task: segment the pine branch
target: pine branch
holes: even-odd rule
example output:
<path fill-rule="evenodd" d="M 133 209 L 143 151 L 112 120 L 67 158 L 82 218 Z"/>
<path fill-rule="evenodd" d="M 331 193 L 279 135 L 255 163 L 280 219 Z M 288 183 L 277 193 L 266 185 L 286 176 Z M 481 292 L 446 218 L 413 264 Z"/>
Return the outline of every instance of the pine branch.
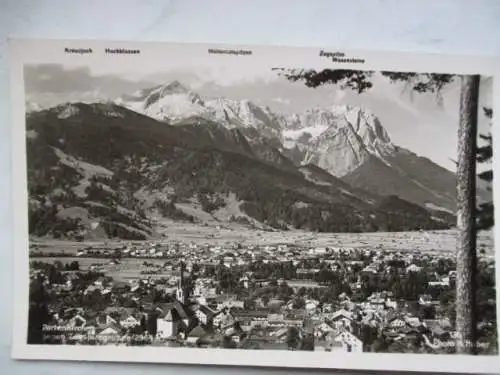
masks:
<path fill-rule="evenodd" d="M 488 146 L 478 147 L 477 152 L 477 162 L 482 163 L 488 162 L 492 157 L 493 155 L 493 151 L 491 146 L 489 144 Z"/>
<path fill-rule="evenodd" d="M 492 201 L 488 203 L 484 203 L 479 206 L 477 214 L 477 218 L 476 225 L 478 230 L 486 230 L 491 229 L 494 225 L 494 206 Z"/>
<path fill-rule="evenodd" d="M 483 172 L 479 174 L 478 175 L 479 178 L 483 180 L 488 182 L 492 182 L 493 180 L 493 172 L 492 170 L 488 170 L 488 171 Z"/>
<path fill-rule="evenodd" d="M 483 108 L 484 113 L 487 118 L 492 119 L 493 115 L 493 111 L 492 108 L 484 107 Z"/>

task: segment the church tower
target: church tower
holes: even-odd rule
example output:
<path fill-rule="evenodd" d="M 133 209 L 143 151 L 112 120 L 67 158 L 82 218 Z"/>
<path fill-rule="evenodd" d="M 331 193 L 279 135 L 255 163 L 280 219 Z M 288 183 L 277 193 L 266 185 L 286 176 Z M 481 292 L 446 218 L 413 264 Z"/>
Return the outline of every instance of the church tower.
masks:
<path fill-rule="evenodd" d="M 185 292 L 184 277 L 184 273 L 185 267 L 184 262 L 180 262 L 180 277 L 178 287 L 176 293 L 176 297 L 178 301 L 182 304 L 186 303 L 185 302 Z"/>

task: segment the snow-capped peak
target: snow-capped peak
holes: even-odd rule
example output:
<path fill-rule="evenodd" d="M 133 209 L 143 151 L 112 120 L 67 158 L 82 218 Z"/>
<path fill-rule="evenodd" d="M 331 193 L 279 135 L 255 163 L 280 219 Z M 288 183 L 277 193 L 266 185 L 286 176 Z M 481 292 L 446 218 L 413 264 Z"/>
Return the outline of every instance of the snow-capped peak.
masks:
<path fill-rule="evenodd" d="M 269 138 L 281 138 L 282 125 L 279 118 L 267 107 L 257 105 L 249 100 L 233 100 L 222 98 L 218 98 L 205 102 L 206 107 L 210 109 L 211 114 L 215 120 L 228 126 L 245 127 L 254 128 L 260 131 L 263 136 Z"/>
<path fill-rule="evenodd" d="M 148 97 L 154 96 L 160 98 L 170 94 L 188 93 L 189 89 L 183 86 L 179 81 L 175 80 L 168 83 L 157 85 L 153 87 L 141 89 L 131 94 L 126 94 L 119 98 L 114 101 L 117 102 L 123 102 L 136 101 L 134 102 L 147 101 Z"/>
<path fill-rule="evenodd" d="M 259 105 L 249 100 L 235 100 L 224 98 L 209 99 L 205 100 L 178 81 L 168 83 L 139 91 L 132 95 L 122 97 L 116 103 L 135 111 L 160 120 L 167 120 L 172 124 L 181 126 L 185 118 L 195 118 L 211 120 L 229 128 L 246 128 L 245 135 L 250 138 L 257 137 L 277 140 L 290 149 L 298 146 L 301 151 L 306 152 L 303 162 L 316 164 L 337 176 L 345 175 L 359 166 L 371 155 L 381 157 L 391 152 L 394 148 L 387 133 L 376 116 L 368 110 L 352 106 L 333 106 L 325 108 L 312 108 L 301 113 L 287 117 L 272 111 L 269 107 Z"/>
<path fill-rule="evenodd" d="M 170 91 L 168 92 L 175 93 L 184 92 L 184 93 L 189 91 L 186 87 L 181 84 L 178 80 L 175 80 L 163 86 L 163 90 L 166 91 Z"/>
<path fill-rule="evenodd" d="M 353 106 L 334 106 L 327 108 L 315 108 L 308 110 L 301 114 L 291 116 L 288 123 L 288 130 L 284 131 L 285 144 L 289 149 L 298 145 L 306 152 L 303 163 L 315 164 L 328 171 L 332 174 L 339 177 L 349 173 L 364 163 L 372 155 L 384 160 L 384 156 L 391 153 L 396 149 L 387 133 L 376 116 L 369 110 Z"/>
<path fill-rule="evenodd" d="M 373 153 L 381 153 L 390 152 L 394 147 L 387 132 L 382 126 L 378 118 L 369 110 L 351 106 L 346 107 L 335 108 L 330 112 L 333 116 L 332 121 L 329 126 L 318 138 L 328 139 L 336 135 L 340 132 L 351 132 L 357 136 L 363 145 L 368 150 Z"/>
<path fill-rule="evenodd" d="M 125 95 L 115 100 L 116 104 L 124 106 L 132 110 L 160 120 L 176 120 L 192 116 L 201 116 L 207 112 L 202 99 L 199 95 L 189 90 L 186 86 L 182 85 L 179 81 L 176 80 L 167 84 L 160 85 L 147 89 L 140 90 L 131 95 Z"/>
<path fill-rule="evenodd" d="M 175 80 L 167 84 L 157 86 L 151 89 L 146 97 L 144 97 L 145 101 L 145 108 L 157 101 L 170 95 L 186 95 L 190 97 L 195 97 L 199 98 L 197 94 L 192 93 L 189 89 L 182 85 L 179 81 Z"/>
<path fill-rule="evenodd" d="M 281 132 L 284 119 L 271 111 L 268 107 L 258 105 L 249 100 L 235 100 L 220 98 L 205 100 L 178 81 L 174 81 L 169 83 L 138 91 L 130 95 L 124 95 L 116 100 L 114 103 L 159 120 L 167 120 L 173 124 L 183 124 L 182 119 L 197 117 L 215 121 L 229 128 L 238 127 L 257 129 L 261 136 L 268 138 L 281 139 Z"/>

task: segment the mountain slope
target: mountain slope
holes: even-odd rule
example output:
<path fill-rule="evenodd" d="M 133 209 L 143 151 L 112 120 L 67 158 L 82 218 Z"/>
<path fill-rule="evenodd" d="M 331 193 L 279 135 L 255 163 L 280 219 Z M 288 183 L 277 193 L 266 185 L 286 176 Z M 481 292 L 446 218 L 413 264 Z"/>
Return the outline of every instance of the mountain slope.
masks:
<path fill-rule="evenodd" d="M 250 157 L 253 157 L 267 163 L 274 164 L 282 168 L 294 169 L 295 165 L 278 150 L 274 141 L 265 137 L 261 137 L 258 131 L 252 128 L 227 127 L 217 122 L 197 116 L 193 116 L 172 123 L 173 126 L 180 127 L 184 134 L 187 134 L 194 139 L 196 143 L 221 149 L 245 154 Z"/>
<path fill-rule="evenodd" d="M 177 125 L 185 125 L 195 118 L 199 119 L 198 124 L 217 123 L 229 129 L 239 129 L 248 142 L 254 156 L 259 155 L 262 160 L 291 168 L 295 165 L 313 164 L 363 190 L 372 190 L 382 195 L 395 195 L 424 207 L 455 212 L 455 174 L 441 167 L 431 161 L 394 145 L 377 116 L 368 110 L 349 105 L 326 108 L 314 108 L 287 118 L 265 107 L 258 106 L 247 100 L 213 99 L 204 99 L 175 80 L 170 84 L 143 90 L 131 96 L 125 96 L 116 101 L 135 111 Z"/>
<path fill-rule="evenodd" d="M 353 186 L 371 191 L 376 194 L 385 195 L 389 196 L 394 195 L 424 207 L 432 208 L 434 207 L 444 211 L 455 212 L 455 199 L 453 193 L 456 189 L 456 185 L 453 174 L 444 173 L 440 176 L 435 174 L 437 169 L 434 165 L 426 170 L 435 172 L 428 177 L 435 176 L 439 181 L 431 183 L 427 186 L 419 181 L 419 176 L 413 177 L 405 172 L 410 168 L 405 169 L 396 167 L 400 162 L 397 155 L 388 158 L 393 164 L 388 165 L 377 158 L 372 156 L 362 165 L 352 172 L 342 178 L 345 181 Z M 443 187 L 438 186 L 439 182 L 443 184 Z M 412 158 L 413 161 L 418 159 Z"/>
<path fill-rule="evenodd" d="M 192 119 L 197 118 L 199 124 L 216 123 L 230 130 L 238 129 L 248 142 L 249 154 L 286 168 L 312 164 L 362 190 L 372 190 L 380 195 L 393 195 L 427 208 L 447 212 L 454 212 L 456 208 L 456 178 L 454 173 L 393 143 L 377 116 L 367 109 L 349 105 L 315 108 L 287 117 L 273 111 L 267 107 L 259 106 L 247 100 L 213 99 L 204 99 L 175 80 L 169 84 L 142 90 L 132 95 L 126 95 L 116 101 L 132 110 L 177 126 L 192 124 Z M 488 200 L 488 193 L 478 188 L 478 201 Z"/>
<path fill-rule="evenodd" d="M 27 118 L 28 166 L 30 225 L 30 234 L 66 237 L 113 237 L 141 239 L 154 235 L 158 215 L 176 220 L 198 221 L 197 217 L 190 214 L 188 209 L 198 207 L 205 213 L 222 220 L 217 214 L 231 202 L 236 202 L 241 214 L 223 220 L 284 229 L 290 227 L 321 231 L 400 230 L 444 228 L 448 225 L 432 218 L 432 214 L 408 202 L 401 204 L 402 210 L 386 210 L 378 204 L 383 198 L 363 193 L 316 167 L 296 169 L 291 162 L 279 164 L 272 158 L 262 156 L 237 129 L 231 129 L 194 117 L 179 126 L 169 125 L 114 104 L 87 104 L 75 103 L 33 113 Z M 416 219 L 403 221 L 402 216 Z"/>
<path fill-rule="evenodd" d="M 288 151 L 287 155 L 292 154 L 296 161 L 302 151 L 302 163 L 314 163 L 353 186 L 365 190 L 372 191 L 377 194 L 389 196 L 394 195 L 424 207 L 437 209 L 451 212 L 455 212 L 456 178 L 454 173 L 437 165 L 428 159 L 420 157 L 410 151 L 394 145 L 379 120 L 374 114 L 360 108 L 348 106 L 327 109 L 315 109 L 300 117 L 295 116 L 291 124 L 294 130 L 285 132 L 288 136 L 289 145 L 293 144 L 294 148 Z"/>

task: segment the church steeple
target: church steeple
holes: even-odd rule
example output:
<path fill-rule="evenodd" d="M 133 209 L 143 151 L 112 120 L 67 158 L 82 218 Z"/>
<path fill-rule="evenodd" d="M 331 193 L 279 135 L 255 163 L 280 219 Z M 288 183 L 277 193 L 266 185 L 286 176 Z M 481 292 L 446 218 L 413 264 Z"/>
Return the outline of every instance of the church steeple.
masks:
<path fill-rule="evenodd" d="M 178 287 L 176 292 L 176 296 L 178 301 L 183 304 L 185 303 L 185 294 L 184 275 L 185 265 L 183 261 L 181 261 L 180 264 L 180 275 Z"/>
<path fill-rule="evenodd" d="M 180 264 L 180 282 L 181 288 L 184 288 L 184 277 L 185 265 L 183 261 L 181 261 Z"/>

